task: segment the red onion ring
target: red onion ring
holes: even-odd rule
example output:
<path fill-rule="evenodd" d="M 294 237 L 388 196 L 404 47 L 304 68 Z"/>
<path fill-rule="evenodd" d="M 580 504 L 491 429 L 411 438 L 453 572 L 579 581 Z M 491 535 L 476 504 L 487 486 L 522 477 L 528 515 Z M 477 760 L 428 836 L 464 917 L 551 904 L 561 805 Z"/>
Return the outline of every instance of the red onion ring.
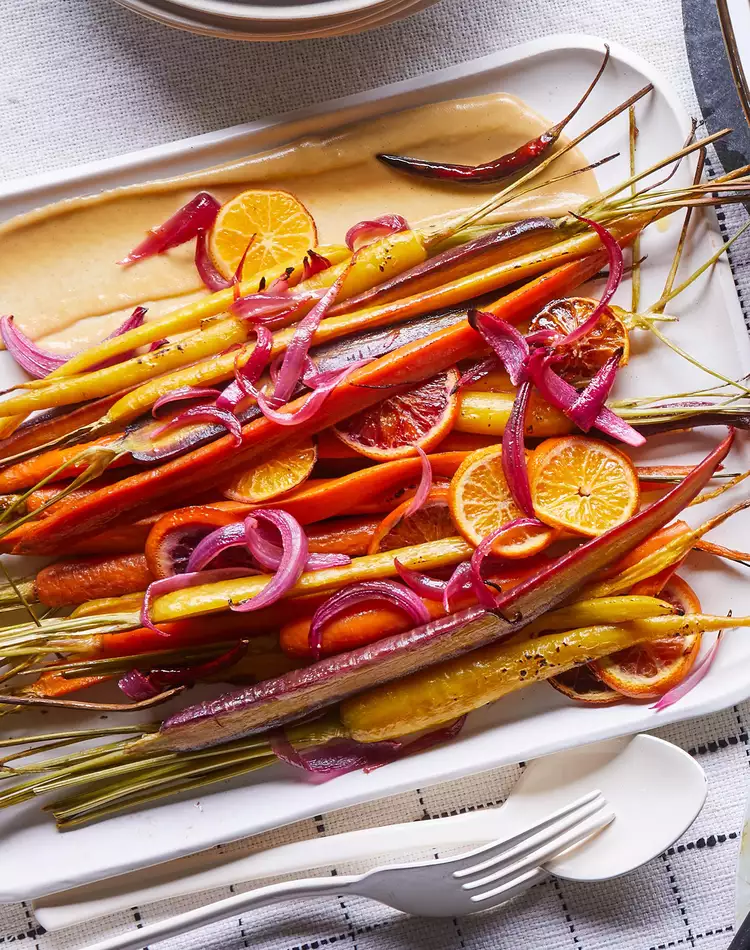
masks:
<path fill-rule="evenodd" d="M 471 587 L 475 594 L 480 605 L 489 609 L 494 609 L 496 605 L 495 597 L 487 587 L 482 577 L 481 570 L 484 560 L 489 556 L 496 541 L 510 530 L 520 527 L 534 527 L 543 526 L 539 520 L 533 517 L 524 517 L 515 519 L 496 529 L 484 538 L 473 552 L 470 562 L 470 573 Z"/>
<path fill-rule="evenodd" d="M 154 599 L 177 590 L 214 583 L 223 580 L 247 576 L 250 572 L 246 569 L 229 568 L 208 571 L 180 574 L 151 582 L 145 592 L 140 614 L 140 621 L 141 625 L 160 635 L 166 635 L 154 623 L 150 618 L 151 610 Z"/>
<path fill-rule="evenodd" d="M 592 428 L 605 405 L 615 381 L 622 353 L 616 353 L 605 362 L 578 397 L 571 405 L 568 412 L 569 417 L 582 431 L 587 432 Z"/>
<path fill-rule="evenodd" d="M 156 439 L 168 430 L 185 425 L 189 425 L 196 422 L 215 422 L 225 427 L 234 440 L 236 447 L 242 444 L 242 426 L 239 420 L 230 412 L 216 406 L 200 405 L 187 410 L 166 423 L 152 433 L 152 439 Z"/>
<path fill-rule="evenodd" d="M 453 600 L 459 593 L 472 588 L 471 575 L 471 565 L 469 561 L 458 564 L 446 584 L 442 600 L 443 606 L 446 613 L 451 613 L 451 605 Z"/>
<path fill-rule="evenodd" d="M 282 426 L 292 426 L 301 424 L 313 417 L 333 390 L 353 372 L 363 364 L 361 360 L 340 371 L 332 371 L 328 374 L 329 378 L 325 383 L 319 383 L 315 389 L 309 394 L 302 406 L 289 413 L 279 411 L 271 405 L 269 399 L 263 391 L 256 390 L 255 395 L 258 407 L 266 418 Z M 320 374 L 319 379 L 325 374 Z"/>
<path fill-rule="evenodd" d="M 340 292 L 355 260 L 354 256 L 337 279 L 298 325 L 287 347 L 282 364 L 279 370 L 272 398 L 280 405 L 288 401 L 301 377 L 302 371 L 313 337 L 319 326 L 321 320 Z"/>
<path fill-rule="evenodd" d="M 576 389 L 556 373 L 550 366 L 550 355 L 537 350 L 531 353 L 527 365 L 529 374 L 544 398 L 552 405 L 567 414 L 579 395 Z M 594 422 L 595 426 L 606 434 L 636 448 L 646 442 L 645 437 L 604 405 Z"/>
<path fill-rule="evenodd" d="M 523 335 L 513 326 L 504 320 L 489 313 L 473 309 L 468 312 L 467 318 L 470 324 L 492 349 L 508 373 L 512 383 L 515 387 L 525 378 L 526 362 L 529 355 L 529 346 Z"/>
<path fill-rule="evenodd" d="M 204 662 L 181 668 L 152 670 L 147 674 L 135 669 L 130 671 L 120 678 L 118 686 L 123 693 L 131 699 L 140 700 L 149 699 L 167 689 L 181 686 L 192 687 L 199 680 L 213 676 L 235 665 L 247 653 L 247 642 L 244 640 L 222 654 Z"/>
<path fill-rule="evenodd" d="M 84 351 L 77 351 L 65 357 L 57 356 L 44 350 L 35 344 L 15 323 L 13 316 L 4 314 L 0 319 L 0 335 L 7 350 L 22 369 L 34 378 L 43 378 L 62 366 L 70 359 Z M 139 305 L 126 320 L 114 331 L 106 337 L 103 342 L 113 339 L 141 326 L 148 309 Z M 131 353 L 127 352 L 90 368 L 99 369 L 130 358 Z"/>
<path fill-rule="evenodd" d="M 206 288 L 213 292 L 227 289 L 232 285 L 232 281 L 225 278 L 216 267 L 208 251 L 207 232 L 204 228 L 197 233 L 194 262 L 199 275 Z"/>
<path fill-rule="evenodd" d="M 278 570 L 283 554 L 283 549 L 264 534 L 254 515 L 250 515 L 244 522 L 244 530 L 245 544 L 249 552 L 263 569 L 267 571 L 274 571 Z M 351 563 L 351 559 L 348 555 L 337 553 L 314 553 L 309 555 L 305 564 L 305 570 L 317 570 L 332 567 L 345 566 Z"/>
<path fill-rule="evenodd" d="M 448 582 L 408 568 L 400 563 L 397 557 L 394 561 L 394 565 L 401 580 L 416 594 L 420 597 L 438 602 L 443 600 Z"/>
<path fill-rule="evenodd" d="M 417 445 L 415 449 L 421 460 L 421 474 L 419 486 L 409 505 L 402 515 L 402 519 L 407 518 L 414 514 L 421 509 L 427 499 L 431 489 L 433 480 L 431 463 L 427 455 L 421 447 Z"/>
<path fill-rule="evenodd" d="M 167 405 L 177 402 L 206 399 L 214 400 L 221 395 L 219 390 L 211 388 L 203 388 L 188 386 L 184 386 L 176 389 L 159 397 L 154 403 L 152 409 L 152 416 L 158 419 L 158 410 Z"/>
<path fill-rule="evenodd" d="M 182 244 L 193 238 L 213 225 L 221 205 L 213 196 L 206 192 L 200 192 L 176 212 L 165 222 L 149 231 L 146 238 L 117 263 L 125 267 L 142 260 Z"/>
<path fill-rule="evenodd" d="M 350 250 L 354 251 L 356 245 L 368 244 L 380 237 L 387 235 L 409 230 L 409 225 L 403 217 L 397 214 L 386 214 L 376 218 L 359 222 L 348 230 L 345 237 L 345 243 Z"/>
<path fill-rule="evenodd" d="M 361 743 L 348 739 L 334 739 L 321 746 L 301 751 L 294 748 L 283 731 L 276 732 L 268 738 L 272 751 L 282 762 L 304 771 L 311 783 L 317 784 L 362 768 L 367 773 L 397 760 L 429 749 L 440 743 L 454 739 L 460 732 L 466 722 L 466 716 L 462 716 L 449 725 L 429 732 L 409 742 L 397 741 L 384 741 L 373 743 Z"/>
<path fill-rule="evenodd" d="M 186 567 L 186 573 L 193 573 L 201 571 L 221 553 L 229 548 L 238 546 L 247 547 L 245 526 L 241 521 L 218 528 L 207 535 L 200 540 L 191 554 Z"/>
<path fill-rule="evenodd" d="M 649 707 L 657 712 L 669 707 L 682 698 L 699 684 L 706 676 L 714 662 L 723 636 L 723 631 L 719 631 L 704 657 L 696 664 L 692 668 L 686 677 L 660 697 L 657 702 Z"/>
<path fill-rule="evenodd" d="M 128 672 L 121 677 L 118 682 L 118 687 L 124 695 L 133 700 L 138 702 L 150 699 L 162 692 L 149 680 L 148 676 L 139 670 L 135 669 Z"/>
<path fill-rule="evenodd" d="M 496 356 L 491 356 L 484 360 L 478 361 L 462 374 L 450 395 L 452 395 L 471 384 L 477 382 L 496 369 L 498 365 L 498 360 Z"/>
<path fill-rule="evenodd" d="M 416 625 L 429 623 L 430 617 L 429 612 L 419 597 L 408 588 L 394 581 L 382 580 L 380 581 L 366 581 L 350 585 L 338 591 L 317 608 L 312 618 L 309 634 L 309 646 L 315 659 L 320 659 L 322 647 L 322 635 L 325 624 L 346 610 L 362 602 L 372 600 L 383 600 L 405 611 Z"/>
<path fill-rule="evenodd" d="M 506 480 L 514 501 L 524 514 L 530 517 L 535 516 L 525 454 L 525 440 L 526 416 L 533 383 L 526 379 L 518 388 L 502 438 L 502 450 L 501 461 Z"/>
<path fill-rule="evenodd" d="M 258 595 L 238 604 L 231 604 L 230 609 L 240 612 L 254 611 L 270 605 L 283 597 L 298 580 L 308 560 L 308 544 L 306 534 L 295 518 L 282 510 L 256 509 L 251 519 L 268 522 L 278 530 L 281 538 L 282 555 L 274 576 Z M 245 535 L 249 537 L 250 531 Z"/>
<path fill-rule="evenodd" d="M 598 234 L 607 253 L 608 259 L 609 271 L 605 288 L 599 301 L 589 317 L 567 334 L 559 338 L 556 342 L 558 346 L 572 343 L 584 336 L 594 328 L 599 318 L 618 288 L 623 276 L 624 264 L 622 250 L 613 235 L 605 228 L 596 221 L 573 213 L 574 217 L 588 225 Z"/>

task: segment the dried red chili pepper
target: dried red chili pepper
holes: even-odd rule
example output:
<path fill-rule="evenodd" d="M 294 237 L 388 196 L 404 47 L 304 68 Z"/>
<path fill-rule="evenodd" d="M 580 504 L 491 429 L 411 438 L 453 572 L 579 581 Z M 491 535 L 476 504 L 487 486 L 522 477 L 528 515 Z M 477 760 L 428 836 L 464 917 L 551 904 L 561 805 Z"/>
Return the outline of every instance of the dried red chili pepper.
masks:
<path fill-rule="evenodd" d="M 565 128 L 585 103 L 601 76 L 610 58 L 610 47 L 606 45 L 604 58 L 593 80 L 572 110 L 559 122 L 537 137 L 530 140 L 515 150 L 489 162 L 474 166 L 436 162 L 405 156 L 381 153 L 376 156 L 378 160 L 391 167 L 410 174 L 435 180 L 470 183 L 487 183 L 498 182 L 526 169 L 543 156 L 557 141 Z"/>

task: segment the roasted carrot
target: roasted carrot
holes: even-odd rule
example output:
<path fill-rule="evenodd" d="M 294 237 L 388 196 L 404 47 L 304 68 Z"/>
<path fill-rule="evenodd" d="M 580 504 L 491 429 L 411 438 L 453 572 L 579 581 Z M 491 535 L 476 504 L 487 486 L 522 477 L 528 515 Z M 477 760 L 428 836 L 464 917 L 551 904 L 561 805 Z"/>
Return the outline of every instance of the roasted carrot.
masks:
<path fill-rule="evenodd" d="M 59 698 L 106 681 L 112 678 L 111 676 L 99 675 L 70 678 L 63 676 L 62 672 L 51 669 L 41 673 L 37 680 L 20 690 L 21 695 L 49 698 Z"/>
<path fill-rule="evenodd" d="M 119 435 L 108 435 L 87 444 L 57 449 L 51 449 L 41 454 L 10 465 L 0 472 L 0 494 L 22 491 L 32 487 L 52 475 L 66 463 L 70 463 L 59 473 L 58 480 L 69 478 L 86 470 L 89 464 L 87 460 L 75 461 L 84 449 L 111 445 L 119 439 Z M 111 466 L 128 464 L 128 458 L 125 456 L 112 462 Z"/>
<path fill-rule="evenodd" d="M 31 419 L 18 428 L 11 436 L 0 441 L 0 461 L 43 446 L 62 438 L 70 433 L 99 419 L 114 403 L 120 395 L 114 395 L 94 402 L 90 402 L 63 414 L 56 410 Z"/>
<path fill-rule="evenodd" d="M 35 594 L 38 601 L 48 607 L 59 607 L 83 603 L 88 600 L 103 597 L 113 597 L 144 590 L 153 579 L 144 554 L 125 554 L 108 557 L 94 557 L 82 559 L 60 561 L 42 568 L 35 578 Z"/>
<path fill-rule="evenodd" d="M 648 538 L 615 564 L 602 573 L 602 578 L 613 577 L 631 567 L 661 548 L 670 541 L 684 536 L 692 530 L 688 524 L 680 519 L 660 529 Z"/>
<path fill-rule="evenodd" d="M 227 436 L 161 466 L 124 479 L 116 485 L 94 493 L 77 506 L 65 505 L 55 515 L 36 525 L 19 543 L 16 553 L 44 553 L 59 549 L 60 544 L 92 533 L 130 511 L 143 511 L 165 497 L 176 493 L 197 492 L 210 488 L 218 472 L 229 475 L 245 466 L 262 451 L 266 451 L 289 437 L 287 428 L 265 418 L 253 420 L 242 429 L 242 445 L 238 449 L 232 437 Z M 356 370 L 335 389 L 311 419 L 295 426 L 295 435 L 301 437 L 319 432 L 356 411 L 374 404 L 382 398 L 382 390 L 375 388 L 387 382 L 397 392 L 399 386 L 413 385 L 416 379 L 425 379 L 463 359 L 482 351 L 484 343 L 468 323 L 462 322 L 399 349 Z M 507 295 L 486 309 L 518 322 L 531 316 L 553 298 L 569 292 L 598 272 L 607 256 L 601 250 L 582 259 L 565 264 Z M 288 411 L 293 412 L 303 404 L 304 398 L 289 405 Z"/>

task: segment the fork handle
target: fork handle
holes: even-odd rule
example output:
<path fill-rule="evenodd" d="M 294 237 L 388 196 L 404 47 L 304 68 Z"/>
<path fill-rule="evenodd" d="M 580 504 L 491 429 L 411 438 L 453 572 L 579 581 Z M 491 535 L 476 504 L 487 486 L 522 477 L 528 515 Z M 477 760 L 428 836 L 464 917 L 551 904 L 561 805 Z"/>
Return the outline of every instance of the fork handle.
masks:
<path fill-rule="evenodd" d="M 322 895 L 340 895 L 348 890 L 351 885 L 360 880 L 361 875 L 305 879 L 268 885 L 223 899 L 146 926 L 139 929 L 131 930 L 91 945 L 83 950 L 140 950 L 153 942 L 167 939 L 252 909 L 287 900 Z"/>

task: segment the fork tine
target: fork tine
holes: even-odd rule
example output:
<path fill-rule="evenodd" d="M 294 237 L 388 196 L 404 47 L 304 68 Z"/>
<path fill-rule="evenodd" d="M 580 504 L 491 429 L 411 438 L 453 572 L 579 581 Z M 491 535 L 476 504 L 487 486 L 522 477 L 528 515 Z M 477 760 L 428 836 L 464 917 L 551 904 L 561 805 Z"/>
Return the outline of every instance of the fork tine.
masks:
<path fill-rule="evenodd" d="M 526 830 L 508 841 L 498 841 L 491 843 L 464 856 L 460 869 L 455 871 L 453 877 L 460 878 L 477 874 L 495 865 L 500 861 L 508 861 L 521 857 L 529 851 L 539 847 L 604 808 L 607 803 L 602 794 L 598 794 L 574 810 L 569 811 L 561 817 L 556 816 L 543 822 L 539 831 L 537 826 L 530 830 Z M 477 863 L 477 858 L 485 858 Z"/>
<path fill-rule="evenodd" d="M 502 868 L 483 878 L 462 885 L 463 889 L 469 891 L 503 879 L 503 883 L 489 891 L 471 896 L 471 900 L 479 902 L 496 896 L 505 892 L 519 881 L 532 875 L 544 862 L 579 843 L 605 827 L 615 818 L 614 812 L 609 811 L 601 814 L 597 814 L 563 834 L 545 846 L 530 854 L 525 859 L 510 866 Z M 510 876 L 510 880 L 505 880 Z"/>
<path fill-rule="evenodd" d="M 527 840 L 531 836 L 542 831 L 567 816 L 602 797 L 601 790 L 595 789 L 578 799 L 573 801 L 514 835 L 499 842 L 497 841 L 482 845 L 464 854 L 459 865 L 468 867 L 475 859 L 494 851 L 501 846 L 505 849 L 510 849 Z M 458 871 L 455 876 L 460 876 Z"/>

